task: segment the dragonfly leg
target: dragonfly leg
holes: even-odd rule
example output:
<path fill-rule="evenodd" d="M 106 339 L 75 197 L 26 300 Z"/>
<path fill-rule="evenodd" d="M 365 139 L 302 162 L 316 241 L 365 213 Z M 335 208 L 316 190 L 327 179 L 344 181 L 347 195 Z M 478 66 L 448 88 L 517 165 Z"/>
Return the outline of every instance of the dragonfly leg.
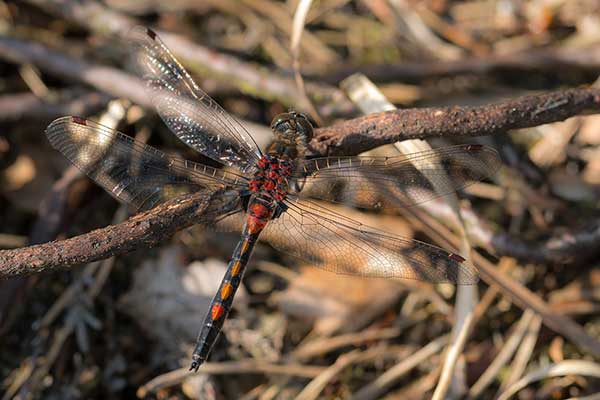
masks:
<path fill-rule="evenodd" d="M 275 219 L 281 216 L 289 207 L 285 203 L 281 202 L 280 202 L 275 210 L 275 211 L 272 218 Z"/>

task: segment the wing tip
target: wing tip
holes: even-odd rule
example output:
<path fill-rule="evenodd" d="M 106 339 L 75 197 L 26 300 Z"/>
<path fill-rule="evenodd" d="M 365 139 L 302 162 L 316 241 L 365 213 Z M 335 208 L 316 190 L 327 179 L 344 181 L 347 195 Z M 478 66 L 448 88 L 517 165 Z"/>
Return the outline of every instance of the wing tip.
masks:
<path fill-rule="evenodd" d="M 143 42 L 147 37 L 149 40 L 156 41 L 158 34 L 152 29 L 142 25 L 135 25 L 130 29 L 126 32 L 124 36 L 128 39 L 134 42 L 139 44 Z"/>
<path fill-rule="evenodd" d="M 82 125 L 86 125 L 86 119 L 81 117 L 71 116 L 64 116 L 56 119 L 51 122 L 46 128 L 44 132 L 51 142 L 56 133 L 55 131 L 56 127 L 58 127 L 63 124 L 73 122 L 78 123 Z"/>
<path fill-rule="evenodd" d="M 83 118 L 84 117 L 72 116 L 71 119 L 72 122 L 79 125 L 87 126 L 87 119 Z"/>
<path fill-rule="evenodd" d="M 146 28 L 146 34 L 150 39 L 155 40 L 157 36 L 156 32 L 155 32 L 151 29 L 150 28 Z"/>
<path fill-rule="evenodd" d="M 479 151 L 483 149 L 484 147 L 483 145 L 479 144 L 468 144 L 464 146 L 464 149 L 467 151 Z"/>
<path fill-rule="evenodd" d="M 459 255 L 455 253 L 450 253 L 446 256 L 449 258 L 461 264 L 465 262 L 466 260 L 466 259 Z"/>
<path fill-rule="evenodd" d="M 479 275 L 475 267 L 459 254 L 448 252 L 446 257 L 454 263 L 454 268 L 448 269 L 447 282 L 460 285 L 476 285 L 479 281 Z"/>

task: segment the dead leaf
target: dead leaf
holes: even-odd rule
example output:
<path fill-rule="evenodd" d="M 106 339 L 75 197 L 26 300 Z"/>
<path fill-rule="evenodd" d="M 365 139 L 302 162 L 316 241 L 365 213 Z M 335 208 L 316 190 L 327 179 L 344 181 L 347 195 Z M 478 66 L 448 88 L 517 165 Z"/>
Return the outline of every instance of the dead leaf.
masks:
<path fill-rule="evenodd" d="M 182 263 L 181 248 L 175 244 L 161 250 L 159 260 L 146 260 L 141 267 L 135 270 L 133 287 L 120 300 L 120 308 L 135 319 L 149 336 L 156 340 L 161 348 L 178 356 L 188 352 L 195 340 L 212 299 L 218 288 L 227 266 L 224 262 L 212 259 L 194 262 L 187 266 Z M 246 301 L 246 294 L 241 286 L 234 301 L 234 307 L 238 306 Z"/>
<path fill-rule="evenodd" d="M 329 335 L 335 332 L 352 332 L 364 326 L 395 303 L 405 289 L 398 283 L 388 279 L 363 278 L 346 275 L 335 274 L 313 267 L 303 267 L 299 276 L 291 282 L 290 286 L 284 291 L 274 296 L 276 302 L 285 313 L 301 318 L 315 319 L 315 331 L 324 335 Z"/>

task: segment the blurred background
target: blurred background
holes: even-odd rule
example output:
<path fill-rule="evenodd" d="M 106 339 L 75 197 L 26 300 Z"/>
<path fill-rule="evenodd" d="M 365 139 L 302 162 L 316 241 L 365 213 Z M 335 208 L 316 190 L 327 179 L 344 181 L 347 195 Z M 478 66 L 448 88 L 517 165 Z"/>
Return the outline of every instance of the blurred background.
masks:
<path fill-rule="evenodd" d="M 447 397 L 543 399 L 599 398 L 600 356 L 600 274 L 598 254 L 552 258 L 551 246 L 586 238 L 582 253 L 597 245 L 600 190 L 600 117 L 588 114 L 560 122 L 462 142 L 486 144 L 498 150 L 506 166 L 490 181 L 472 186 L 461 197 L 460 205 L 471 243 L 477 250 L 473 264 L 494 272 L 459 296 L 455 286 L 396 280 L 362 279 L 328 273 L 259 244 L 232 310 L 208 363 L 197 376 L 186 373 L 194 339 L 239 237 L 192 227 L 159 246 L 56 273 L 0 281 L 0 385 L 4 398 L 76 399 L 80 398 L 239 399 L 385 399 Z M 201 87 L 229 112 L 243 121 L 263 148 L 270 142 L 269 124 L 274 115 L 292 108 L 306 112 L 324 127 L 362 114 L 364 107 L 353 91 L 357 81 L 399 108 L 486 105 L 530 94 L 595 84 L 600 70 L 600 2 L 589 0 L 475 1 L 349 0 L 314 1 L 296 29 L 293 23 L 299 1 L 252 0 L 0 1 L 0 249 L 10 249 L 74 236 L 127 219 L 127 211 L 50 147 L 43 130 L 57 116 L 76 115 L 91 118 L 165 151 L 199 162 L 206 160 L 180 143 L 150 107 L 141 82 L 125 62 L 132 49 L 122 37 L 134 24 L 153 27 Z M 340 211 L 382 229 L 440 245 L 460 241 L 456 218 L 442 198 L 400 215 Z M 294 77 L 293 61 L 297 59 L 305 87 L 300 90 Z M 460 142 L 444 138 L 430 141 L 433 147 Z M 299 39 L 296 53 L 291 44 L 293 34 Z"/>

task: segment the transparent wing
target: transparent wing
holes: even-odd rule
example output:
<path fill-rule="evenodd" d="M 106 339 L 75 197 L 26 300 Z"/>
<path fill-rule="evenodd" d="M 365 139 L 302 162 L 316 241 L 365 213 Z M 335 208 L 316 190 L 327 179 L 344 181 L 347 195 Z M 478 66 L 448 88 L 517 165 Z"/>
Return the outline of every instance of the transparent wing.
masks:
<path fill-rule="evenodd" d="M 305 184 L 301 195 L 366 208 L 377 208 L 384 205 L 391 208 L 399 208 L 414 205 L 464 188 L 473 183 L 490 177 L 496 173 L 501 166 L 501 161 L 496 151 L 488 147 L 477 145 L 457 145 L 394 157 L 328 157 L 305 160 L 298 177 L 300 185 Z"/>
<path fill-rule="evenodd" d="M 443 282 L 470 284 L 477 282 L 478 278 L 475 268 L 467 263 L 462 257 L 437 247 L 418 241 L 401 237 L 369 227 L 310 201 L 302 200 L 289 200 L 285 202 L 289 208 L 278 218 L 269 222 L 261 235 L 265 239 L 275 248 L 333 272 L 368 277 L 400 278 L 415 279 L 438 283 Z"/>
<path fill-rule="evenodd" d="M 205 190 L 215 190 L 223 188 L 236 188 L 243 190 L 247 185 L 245 178 L 207 166 L 168 156 L 153 147 L 137 142 L 130 137 L 95 122 L 78 117 L 62 117 L 52 122 L 45 131 L 52 146 L 61 152 L 74 164 L 117 199 L 140 210 L 152 208 L 159 203 L 182 194 Z"/>
<path fill-rule="evenodd" d="M 248 131 L 233 117 L 225 111 L 203 91 L 195 83 L 187 72 L 153 31 L 139 26 L 132 29 L 128 35 L 134 47 L 133 61 L 146 83 L 153 103 L 162 119 L 175 135 L 191 148 L 216 161 L 238 169 L 244 173 L 253 172 L 261 153 Z"/>

